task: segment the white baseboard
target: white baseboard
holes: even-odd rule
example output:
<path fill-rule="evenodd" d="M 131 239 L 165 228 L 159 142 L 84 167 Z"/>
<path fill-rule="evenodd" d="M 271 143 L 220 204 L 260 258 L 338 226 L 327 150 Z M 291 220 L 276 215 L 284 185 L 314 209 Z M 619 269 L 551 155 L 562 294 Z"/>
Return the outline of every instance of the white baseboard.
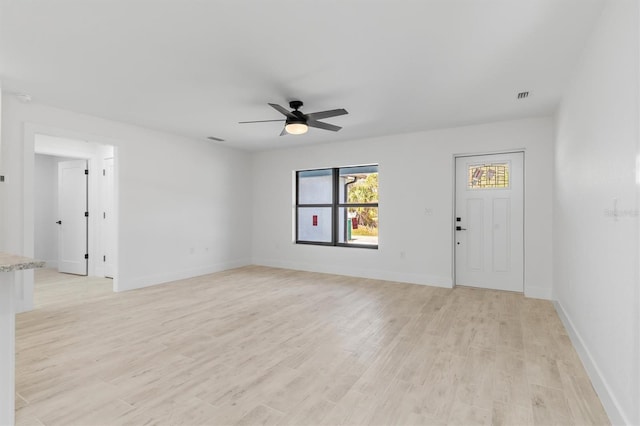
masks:
<path fill-rule="evenodd" d="M 630 425 L 631 423 L 625 415 L 617 400 L 611 391 L 610 387 L 601 372 L 594 360 L 589 350 L 584 344 L 583 340 L 579 333 L 575 328 L 572 321 L 563 308 L 560 302 L 554 301 L 555 308 L 568 333 L 571 340 L 582 362 L 596 392 L 599 397 L 608 416 L 613 425 Z"/>
<path fill-rule="evenodd" d="M 542 287 L 532 286 L 525 284 L 524 293 L 526 297 L 531 298 L 549 300 L 553 300 L 552 289 L 549 287 Z"/>
<path fill-rule="evenodd" d="M 324 273 L 389 281 L 432 286 L 434 287 L 451 288 L 453 287 L 451 278 L 424 274 L 382 271 L 368 268 L 364 269 L 330 265 L 319 265 L 315 263 L 308 263 L 292 262 L 268 259 L 253 259 L 252 264 L 256 265 L 312 272 Z"/>
<path fill-rule="evenodd" d="M 172 272 L 146 276 L 130 279 L 120 276 L 118 278 L 118 292 L 132 290 L 166 283 L 178 280 L 190 278 L 245 266 L 250 265 L 249 260 L 238 260 L 240 261 L 224 262 L 218 263 L 202 267 L 187 269 Z"/>

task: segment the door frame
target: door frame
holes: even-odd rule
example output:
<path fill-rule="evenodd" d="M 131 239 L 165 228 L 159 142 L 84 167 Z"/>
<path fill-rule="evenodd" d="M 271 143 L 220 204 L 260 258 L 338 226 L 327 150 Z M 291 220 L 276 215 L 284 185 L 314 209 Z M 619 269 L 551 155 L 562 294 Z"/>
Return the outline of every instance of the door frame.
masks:
<path fill-rule="evenodd" d="M 23 230 L 23 243 L 22 252 L 24 256 L 33 257 L 35 248 L 34 231 L 34 189 L 35 143 L 36 135 L 38 134 L 83 141 L 89 141 L 104 145 L 109 145 L 113 147 L 114 166 L 114 227 L 115 231 L 114 246 L 114 264 L 113 291 L 117 292 L 119 288 L 119 264 L 118 260 L 119 246 L 119 149 L 120 141 L 113 139 L 40 124 L 25 122 L 23 129 L 23 218 L 22 226 Z M 18 292 L 16 299 L 16 312 L 28 311 L 33 309 L 34 270 L 27 270 L 22 273 L 20 277 L 16 277 L 16 285 Z"/>
<path fill-rule="evenodd" d="M 100 225 L 98 226 L 101 237 L 103 253 L 103 275 L 107 278 L 114 278 L 115 270 L 115 263 L 111 264 L 110 262 L 115 262 L 115 250 L 113 246 L 115 243 L 115 238 L 113 244 L 110 244 L 106 233 L 116 234 L 114 227 L 115 215 L 114 203 L 115 197 L 115 174 L 111 175 L 111 180 L 105 178 L 108 167 L 108 161 L 111 165 L 110 173 L 115 173 L 115 159 L 113 155 L 107 158 L 102 158 L 102 162 L 103 170 L 101 182 L 101 194 L 103 210 L 102 220 L 99 219 Z M 108 225 L 105 220 L 108 216 L 110 222 Z"/>
<path fill-rule="evenodd" d="M 523 185 L 523 231 L 523 268 L 522 272 L 523 288 L 523 294 L 526 294 L 526 241 L 527 237 L 526 232 L 526 148 L 520 149 L 512 149 L 501 151 L 488 151 L 472 153 L 464 153 L 454 154 L 452 158 L 452 200 L 451 231 L 451 238 L 452 272 L 452 288 L 457 287 L 456 266 L 457 259 L 456 256 L 456 238 L 455 223 L 457 205 L 456 204 L 456 174 L 457 170 L 456 161 L 459 158 L 492 155 L 514 154 L 521 153 L 523 157 L 523 171 L 522 169 Z"/>

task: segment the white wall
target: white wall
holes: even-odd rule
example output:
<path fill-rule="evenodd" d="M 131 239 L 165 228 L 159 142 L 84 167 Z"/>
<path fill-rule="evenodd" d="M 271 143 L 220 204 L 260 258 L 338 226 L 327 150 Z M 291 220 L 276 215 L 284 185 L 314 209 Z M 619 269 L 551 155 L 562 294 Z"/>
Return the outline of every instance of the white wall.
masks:
<path fill-rule="evenodd" d="M 131 289 L 248 264 L 250 260 L 251 210 L 250 188 L 251 180 L 251 165 L 248 153 L 218 146 L 207 140 L 195 140 L 62 110 L 35 103 L 23 104 L 10 95 L 3 95 L 2 124 L 2 153 L 0 160 L 7 177 L 2 203 L 5 215 L 0 235 L 0 249 L 32 257 L 33 225 L 33 147 L 36 134 L 47 134 L 114 145 L 116 152 L 116 173 L 119 248 L 117 267 L 118 290 Z M 32 276 L 25 272 L 19 279 L 25 281 L 24 303 L 20 308 L 29 309 L 32 298 Z"/>
<path fill-rule="evenodd" d="M 610 417 L 614 423 L 640 424 L 640 394 L 638 388 L 640 357 L 639 349 L 638 298 L 638 209 L 636 163 L 638 157 L 639 87 L 639 65 L 638 2 L 631 0 L 608 1 L 593 35 L 588 42 L 581 62 L 566 92 L 557 116 L 554 219 L 554 292 L 559 312 L 564 319 Z"/>
<path fill-rule="evenodd" d="M 453 274 L 453 209 L 454 155 L 525 149 L 525 293 L 533 297 L 550 298 L 552 291 L 551 267 L 552 263 L 552 186 L 553 122 L 551 118 L 528 119 L 330 144 L 257 153 L 253 156 L 253 263 L 274 266 L 451 287 Z M 379 163 L 379 250 L 293 244 L 293 174 L 294 170 Z"/>

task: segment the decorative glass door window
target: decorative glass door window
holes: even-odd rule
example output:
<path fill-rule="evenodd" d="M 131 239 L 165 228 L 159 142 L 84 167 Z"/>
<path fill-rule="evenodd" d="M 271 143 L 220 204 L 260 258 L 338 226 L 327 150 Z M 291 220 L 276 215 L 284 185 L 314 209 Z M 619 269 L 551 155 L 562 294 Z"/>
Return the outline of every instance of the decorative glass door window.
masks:
<path fill-rule="evenodd" d="M 468 189 L 509 189 L 509 163 L 495 163 L 491 164 L 470 165 L 468 168 Z"/>

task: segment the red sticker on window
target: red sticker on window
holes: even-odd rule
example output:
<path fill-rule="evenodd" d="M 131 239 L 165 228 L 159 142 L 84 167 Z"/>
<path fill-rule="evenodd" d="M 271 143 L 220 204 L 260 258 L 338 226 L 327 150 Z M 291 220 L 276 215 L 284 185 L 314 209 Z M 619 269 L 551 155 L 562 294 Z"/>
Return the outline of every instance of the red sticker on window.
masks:
<path fill-rule="evenodd" d="M 317 215 L 313 215 L 312 220 L 312 224 L 313 226 L 317 226 L 318 224 L 318 217 Z"/>

